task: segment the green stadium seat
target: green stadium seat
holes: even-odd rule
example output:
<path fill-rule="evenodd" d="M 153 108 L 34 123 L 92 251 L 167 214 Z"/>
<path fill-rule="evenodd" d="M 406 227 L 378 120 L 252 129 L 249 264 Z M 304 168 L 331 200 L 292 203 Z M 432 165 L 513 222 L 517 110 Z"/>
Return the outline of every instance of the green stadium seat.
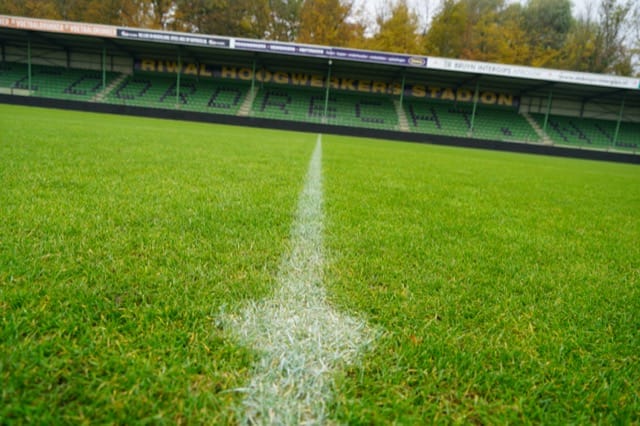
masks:
<path fill-rule="evenodd" d="M 481 139 L 526 142 L 539 142 L 539 137 L 536 132 L 522 115 L 512 108 L 487 106 L 481 105 L 477 106 L 474 119 L 473 112 L 473 105 L 466 103 L 457 103 L 434 100 L 420 100 L 410 99 L 405 101 L 403 106 L 409 122 L 410 129 L 415 132 L 427 133 L 460 137 L 473 137 Z M 472 120 L 473 118 L 473 132 L 471 132 Z"/>
<path fill-rule="evenodd" d="M 556 144 L 604 149 L 639 150 L 640 146 L 640 123 L 621 122 L 618 131 L 618 140 L 614 145 L 617 121 L 611 120 L 550 115 L 547 122 L 546 133 Z M 531 114 L 540 127 L 544 128 L 545 114 Z"/>
<path fill-rule="evenodd" d="M 307 122 L 324 122 L 328 124 L 361 127 L 367 127 L 392 130 L 397 130 L 399 120 L 391 98 L 383 96 L 353 94 L 342 91 L 330 91 L 328 99 L 325 89 L 293 88 L 274 85 L 266 85 L 258 91 L 252 106 L 252 115 L 258 117 Z"/>
<path fill-rule="evenodd" d="M 31 70 L 31 85 L 29 85 L 28 65 L 20 63 L 4 63 L 0 69 L 0 88 L 8 89 L 14 93 L 21 91 L 25 94 L 42 97 L 88 101 L 97 96 L 103 89 L 103 72 L 91 70 L 82 70 L 41 65 L 32 65 Z M 105 76 L 107 85 L 117 77 L 118 73 L 107 72 Z"/>

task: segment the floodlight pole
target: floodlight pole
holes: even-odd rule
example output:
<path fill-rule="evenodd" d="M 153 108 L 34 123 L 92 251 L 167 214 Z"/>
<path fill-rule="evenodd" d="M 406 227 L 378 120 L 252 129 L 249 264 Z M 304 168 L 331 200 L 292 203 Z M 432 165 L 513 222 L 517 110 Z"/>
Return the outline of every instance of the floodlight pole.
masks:
<path fill-rule="evenodd" d="M 616 126 L 616 128 L 613 141 L 613 146 L 616 147 L 617 145 L 621 123 L 623 117 L 625 105 L 626 91 L 624 95 L 623 95 L 619 114 Z"/>
<path fill-rule="evenodd" d="M 328 107 L 330 89 L 331 73 L 332 66 L 332 62 L 331 58 L 328 62 L 328 71 L 326 83 L 325 102 L 323 118 L 323 122 L 327 123 Z"/>
<path fill-rule="evenodd" d="M 472 111 L 472 115 L 471 119 L 470 128 L 471 136 L 474 133 L 475 117 L 477 109 L 477 106 L 479 98 L 479 79 L 476 83 L 475 91 L 474 96 L 474 102 Z"/>
<path fill-rule="evenodd" d="M 176 83 L 176 107 L 177 109 L 179 105 L 180 95 L 180 80 L 182 68 L 182 62 L 180 50 L 180 48 L 178 45 L 178 65 Z"/>
<path fill-rule="evenodd" d="M 553 90 L 550 90 L 547 102 L 547 107 L 545 115 L 544 123 L 543 128 L 543 133 L 547 134 L 547 129 L 549 118 L 550 113 L 553 99 Z"/>
<path fill-rule="evenodd" d="M 27 43 L 27 52 L 28 72 L 28 87 L 29 95 L 31 95 L 32 85 L 32 74 L 31 53 L 31 43 L 30 38 L 28 38 Z"/>

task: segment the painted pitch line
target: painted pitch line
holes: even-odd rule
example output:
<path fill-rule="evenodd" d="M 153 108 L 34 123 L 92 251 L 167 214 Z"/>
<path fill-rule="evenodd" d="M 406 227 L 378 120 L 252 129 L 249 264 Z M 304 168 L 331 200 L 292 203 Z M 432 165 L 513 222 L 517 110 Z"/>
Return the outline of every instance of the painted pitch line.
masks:
<path fill-rule="evenodd" d="M 239 390 L 245 393 L 241 414 L 244 424 L 325 424 L 329 415 L 327 405 L 332 397 L 333 377 L 335 370 L 356 360 L 361 351 L 373 341 L 374 334 L 364 322 L 336 311 L 326 301 L 325 291 L 322 286 L 324 262 L 323 232 L 324 226 L 322 172 L 322 142 L 319 134 L 309 166 L 304 187 L 299 199 L 297 212 L 292 226 L 290 252 L 283 257 L 278 274 L 279 288 L 271 299 L 252 303 L 238 316 L 232 319 L 232 328 L 242 342 L 261 352 L 262 357 L 254 370 L 254 375 L 249 385 Z"/>

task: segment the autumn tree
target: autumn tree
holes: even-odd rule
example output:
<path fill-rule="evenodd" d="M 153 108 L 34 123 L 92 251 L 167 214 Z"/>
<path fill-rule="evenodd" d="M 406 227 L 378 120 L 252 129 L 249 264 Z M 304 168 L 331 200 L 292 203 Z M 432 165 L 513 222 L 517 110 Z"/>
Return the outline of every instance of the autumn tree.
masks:
<path fill-rule="evenodd" d="M 375 50 L 403 53 L 419 53 L 421 49 L 418 34 L 418 16 L 409 7 L 406 0 L 399 0 L 391 9 L 390 16 L 384 16 L 383 12 L 377 16 L 378 31 L 367 45 L 367 47 Z"/>
<path fill-rule="evenodd" d="M 455 0 L 444 0 L 441 9 L 434 17 L 425 38 L 425 53 L 429 55 L 456 58 L 461 57 L 465 41 L 462 33 L 468 18 L 468 13 L 466 8 L 463 3 Z"/>
<path fill-rule="evenodd" d="M 349 46 L 352 41 L 363 36 L 364 29 L 360 24 L 349 19 L 350 17 L 353 5 L 351 1 L 329 0 L 305 0 L 302 6 L 300 14 L 300 29 L 296 41 L 303 43 L 317 44 L 335 46 Z"/>
<path fill-rule="evenodd" d="M 272 40 L 289 41 L 294 41 L 297 37 L 300 26 L 300 16 L 302 5 L 305 0 L 269 0 L 269 17 L 266 34 L 266 37 Z"/>
<path fill-rule="evenodd" d="M 523 24 L 528 37 L 528 41 L 532 58 L 527 62 L 534 66 L 553 66 L 558 60 L 560 53 L 573 22 L 571 0 L 529 0 L 523 11 Z"/>

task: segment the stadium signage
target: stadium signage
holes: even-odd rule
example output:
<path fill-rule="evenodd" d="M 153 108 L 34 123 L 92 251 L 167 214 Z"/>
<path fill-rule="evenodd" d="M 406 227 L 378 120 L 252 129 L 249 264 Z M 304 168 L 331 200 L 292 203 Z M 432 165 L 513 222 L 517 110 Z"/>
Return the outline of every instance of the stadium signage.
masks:
<path fill-rule="evenodd" d="M 135 61 L 135 70 L 143 72 L 151 72 L 189 75 L 207 78 L 217 78 L 233 80 L 250 81 L 254 79 L 261 83 L 272 83 L 286 85 L 319 88 L 326 88 L 326 76 L 318 74 L 311 74 L 277 70 L 258 69 L 255 73 L 251 68 L 220 65 L 199 64 L 186 62 L 181 64 L 173 60 L 142 59 Z M 390 82 L 362 79 L 345 78 L 338 76 L 332 76 L 328 81 L 331 89 L 370 94 L 379 94 L 400 95 L 403 86 L 398 82 Z M 471 89 L 460 88 L 456 89 L 418 84 L 406 84 L 404 95 L 410 97 L 436 99 L 461 102 L 473 102 L 474 93 Z M 478 101 L 482 104 L 517 107 L 520 99 L 509 94 L 485 91 L 479 93 Z"/>
<path fill-rule="evenodd" d="M 187 45 L 193 45 L 211 47 L 218 47 L 227 48 L 231 45 L 229 39 L 219 37 L 203 36 L 184 33 L 163 32 L 153 31 L 148 31 L 128 29 L 117 29 L 117 36 L 121 38 L 134 39 L 154 42 L 167 43 L 175 43 Z"/>
<path fill-rule="evenodd" d="M 428 68 L 432 69 L 479 74 L 501 76 L 513 78 L 520 78 L 586 85 L 618 88 L 633 89 L 640 87 L 640 80 L 635 78 L 567 71 L 521 66 L 496 64 L 472 61 L 429 57 Z"/>
<path fill-rule="evenodd" d="M 116 28 L 111 26 L 60 21 L 7 16 L 0 16 L 0 27 L 5 27 L 25 30 L 50 32 L 81 35 L 105 37 L 113 38 L 117 36 Z"/>

